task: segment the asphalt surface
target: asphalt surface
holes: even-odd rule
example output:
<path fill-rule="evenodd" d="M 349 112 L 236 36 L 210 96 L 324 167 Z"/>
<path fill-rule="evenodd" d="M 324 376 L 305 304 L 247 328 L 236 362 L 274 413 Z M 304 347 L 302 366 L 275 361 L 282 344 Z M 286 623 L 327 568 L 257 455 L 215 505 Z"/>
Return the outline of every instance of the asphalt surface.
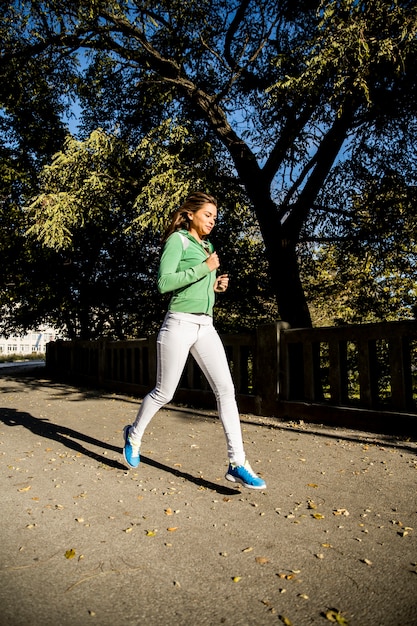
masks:
<path fill-rule="evenodd" d="M 215 626 L 324 625 L 332 623 L 353 626 L 417 626 L 417 444 L 414 440 L 247 415 L 241 416 L 246 452 L 253 467 L 267 482 L 267 490 L 259 492 L 237 487 L 223 478 L 227 468 L 226 447 L 223 431 L 215 413 L 170 405 L 155 416 L 143 440 L 141 466 L 135 470 L 125 468 L 122 455 L 123 425 L 133 422 L 140 400 L 128 396 L 78 388 L 49 380 L 43 368 L 3 368 L 0 374 L 0 461 L 1 465 L 0 626 Z"/>

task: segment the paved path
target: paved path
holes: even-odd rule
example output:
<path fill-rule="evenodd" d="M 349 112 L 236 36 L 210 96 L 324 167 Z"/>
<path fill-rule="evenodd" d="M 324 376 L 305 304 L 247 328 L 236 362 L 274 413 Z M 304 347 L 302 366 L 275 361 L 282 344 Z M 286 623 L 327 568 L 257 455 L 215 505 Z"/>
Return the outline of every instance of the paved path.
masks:
<path fill-rule="evenodd" d="M 170 407 L 156 415 L 147 432 L 142 450 L 143 462 L 138 470 L 126 470 L 121 454 L 123 426 L 134 419 L 139 400 L 127 396 L 76 388 L 46 379 L 43 367 L 31 371 L 2 370 L 0 378 L 0 459 L 1 465 L 0 626 L 243 626 L 347 624 L 351 626 L 417 626 L 417 442 L 351 431 L 241 415 L 247 455 L 255 469 L 267 480 L 266 492 L 240 490 L 224 479 L 226 463 L 224 434 L 214 413 Z"/>

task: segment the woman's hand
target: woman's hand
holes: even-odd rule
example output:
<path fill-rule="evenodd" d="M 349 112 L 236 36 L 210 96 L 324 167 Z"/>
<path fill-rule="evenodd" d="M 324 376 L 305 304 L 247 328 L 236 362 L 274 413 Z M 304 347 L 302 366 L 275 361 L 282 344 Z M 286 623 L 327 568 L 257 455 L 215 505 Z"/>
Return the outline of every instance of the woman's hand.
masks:
<path fill-rule="evenodd" d="M 219 258 L 216 252 L 211 253 L 206 260 L 206 262 L 210 270 L 211 271 L 216 270 L 218 269 L 220 265 Z"/>
<path fill-rule="evenodd" d="M 217 293 L 225 292 L 228 287 L 229 282 L 229 278 L 227 274 L 224 274 L 217 277 L 215 282 L 214 285 L 214 291 Z"/>

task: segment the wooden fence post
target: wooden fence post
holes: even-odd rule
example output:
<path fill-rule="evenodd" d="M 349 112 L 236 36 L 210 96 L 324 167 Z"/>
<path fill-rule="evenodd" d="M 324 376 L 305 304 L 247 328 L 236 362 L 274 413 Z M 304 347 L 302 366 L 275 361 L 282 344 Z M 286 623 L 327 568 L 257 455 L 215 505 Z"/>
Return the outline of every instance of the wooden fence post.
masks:
<path fill-rule="evenodd" d="M 257 398 L 257 415 L 270 416 L 277 414 L 277 402 L 280 391 L 280 335 L 281 331 L 290 328 L 288 322 L 276 322 L 278 323 L 259 326 L 256 330 L 256 349 L 255 372 L 255 391 Z"/>
<path fill-rule="evenodd" d="M 99 342 L 97 347 L 98 351 L 98 369 L 97 374 L 99 385 L 103 387 L 106 375 L 106 361 L 107 347 L 107 343 L 105 340 Z"/>

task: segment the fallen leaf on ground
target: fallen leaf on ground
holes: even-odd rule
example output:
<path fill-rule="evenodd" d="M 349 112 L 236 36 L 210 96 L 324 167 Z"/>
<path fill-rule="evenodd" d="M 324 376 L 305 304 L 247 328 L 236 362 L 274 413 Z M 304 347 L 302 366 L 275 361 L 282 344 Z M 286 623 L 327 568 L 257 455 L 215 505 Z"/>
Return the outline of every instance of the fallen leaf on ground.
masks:
<path fill-rule="evenodd" d="M 349 512 L 347 509 L 343 508 L 332 511 L 334 512 L 332 513 L 337 516 L 338 515 L 340 515 L 349 516 Z"/>
<path fill-rule="evenodd" d="M 323 615 L 327 618 L 326 619 L 330 621 L 338 624 L 341 626 L 348 626 L 348 622 L 347 621 L 340 612 L 336 609 L 330 609 Z"/>
<path fill-rule="evenodd" d="M 76 554 L 76 553 L 74 549 L 70 549 L 65 552 L 65 558 L 70 559 L 74 558 Z"/>
<path fill-rule="evenodd" d="M 259 564 L 263 565 L 264 564 L 269 563 L 269 559 L 265 557 L 255 557 L 255 561 Z"/>

